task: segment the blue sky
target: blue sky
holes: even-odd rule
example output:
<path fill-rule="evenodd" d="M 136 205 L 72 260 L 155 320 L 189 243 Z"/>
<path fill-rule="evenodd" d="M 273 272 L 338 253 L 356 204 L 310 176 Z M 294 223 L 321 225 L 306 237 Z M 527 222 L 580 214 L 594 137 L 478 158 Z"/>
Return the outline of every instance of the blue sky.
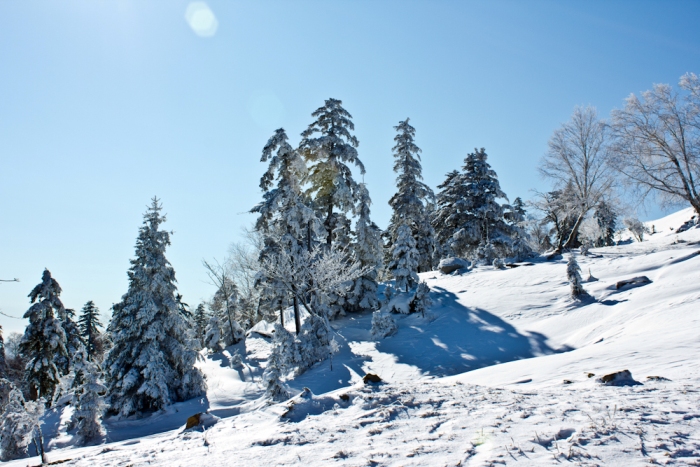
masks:
<path fill-rule="evenodd" d="M 254 217 L 246 213 L 260 198 L 258 183 L 265 167 L 259 161 L 262 146 L 277 127 L 284 126 L 293 144 L 312 119 L 310 114 L 329 97 L 341 99 L 354 120 L 377 224 L 386 226 L 394 179 L 391 150 L 395 124 L 409 116 L 417 130 L 416 141 L 422 150 L 425 181 L 433 188 L 476 147 L 484 147 L 508 197 L 530 198 L 532 189 L 547 189 L 535 170 L 553 130 L 568 118 L 575 105 L 593 104 L 604 118 L 631 93 L 645 90 L 658 82 L 675 84 L 684 72 L 700 72 L 700 1 L 553 2 L 547 1 L 208 1 L 219 25 L 213 36 L 197 36 L 184 17 L 190 2 L 175 0 L 60 1 L 2 0 L 0 8 L 0 279 L 19 277 L 20 283 L 0 283 L 0 310 L 20 317 L 29 306 L 27 296 L 47 266 L 62 286 L 64 304 L 77 309 L 93 299 L 105 314 L 127 289 L 127 270 L 143 214 L 152 196 L 161 197 L 169 219 L 165 226 L 175 232 L 168 254 L 186 302 L 195 305 L 213 293 L 201 265 L 201 258 L 220 258 Z M 0 317 L 6 332 L 22 330 L 24 321 Z"/>

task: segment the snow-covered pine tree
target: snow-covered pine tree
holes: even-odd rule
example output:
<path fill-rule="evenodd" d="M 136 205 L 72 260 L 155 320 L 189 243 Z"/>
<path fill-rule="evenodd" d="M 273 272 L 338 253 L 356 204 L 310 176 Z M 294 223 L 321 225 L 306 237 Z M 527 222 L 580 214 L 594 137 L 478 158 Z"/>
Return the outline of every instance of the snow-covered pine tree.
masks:
<path fill-rule="evenodd" d="M 395 280 L 395 285 L 397 289 L 406 292 L 419 282 L 417 272 L 419 256 L 416 247 L 416 243 L 412 235 L 410 227 L 403 225 L 397 229 L 397 236 L 392 249 L 392 259 L 388 267 Z"/>
<path fill-rule="evenodd" d="M 30 321 L 26 329 L 20 345 L 20 352 L 27 361 L 25 373 L 25 379 L 32 401 L 42 397 L 50 404 L 53 399 L 55 390 L 60 380 L 61 372 L 57 366 L 59 359 L 67 359 L 66 336 L 61 322 L 58 316 L 65 315 L 65 309 L 59 297 L 61 289 L 57 281 L 51 277 L 51 273 L 45 268 L 42 277 L 42 282 L 35 287 L 29 295 L 32 305 L 24 315 Z"/>
<path fill-rule="evenodd" d="M 442 191 L 438 196 L 438 207 L 433 225 L 439 231 L 438 236 L 442 241 L 446 242 L 454 253 L 461 256 L 474 256 L 480 246 L 492 245 L 496 255 L 500 257 L 509 256 L 512 246 L 513 229 L 505 220 L 503 207 L 496 200 L 500 198 L 507 199 L 499 184 L 496 173 L 487 162 L 486 151 L 482 147 L 466 157 L 462 173 L 449 173 L 446 182 L 441 185 Z M 490 265 L 494 258 L 490 257 L 476 258 Z"/>
<path fill-rule="evenodd" d="M 349 164 L 353 164 L 359 169 L 361 174 L 365 173 L 364 166 L 360 160 L 356 149 L 359 143 L 356 137 L 349 132 L 355 129 L 351 115 L 342 106 L 342 101 L 332 98 L 325 101 L 324 105 L 311 114 L 317 119 L 301 134 L 302 138 L 298 150 L 310 165 L 307 181 L 310 185 L 308 192 L 313 199 L 313 204 L 319 218 L 323 220 L 326 237 L 325 242 L 329 248 L 340 238 L 350 238 L 349 232 L 343 231 L 350 228 L 350 223 L 343 221 L 358 202 L 358 185 L 354 180 Z"/>
<path fill-rule="evenodd" d="M 372 318 L 371 335 L 375 338 L 380 339 L 394 334 L 397 332 L 398 328 L 396 321 L 390 313 L 385 311 L 377 311 L 373 313 Z"/>
<path fill-rule="evenodd" d="M 129 288 L 121 301 L 113 306 L 113 318 L 108 328 L 113 344 L 106 358 L 105 365 L 110 406 L 112 412 L 125 416 L 140 412 L 158 410 L 172 403 L 188 399 L 205 393 L 205 384 L 201 372 L 194 366 L 197 356 L 194 343 L 190 342 L 185 322 L 178 312 L 176 299 L 175 272 L 165 256 L 165 248 L 170 245 L 170 233 L 159 228 L 166 218 L 160 214 L 162 206 L 155 196 L 146 214 L 136 242 L 136 258 L 131 260 L 129 272 Z"/>
<path fill-rule="evenodd" d="M 306 204 L 301 188 L 301 181 L 307 174 L 305 162 L 298 152 L 291 147 L 284 129 L 280 128 L 268 141 L 263 150 L 261 162 L 269 162 L 268 169 L 261 179 L 260 186 L 264 192 L 262 201 L 250 211 L 259 214 L 255 227 L 263 236 L 264 245 L 260 253 L 260 262 L 277 262 L 281 254 L 291 254 L 293 258 L 305 251 L 310 251 L 317 237 L 322 235 L 322 227 L 313 210 Z M 266 301 L 276 304 L 281 311 L 287 305 L 288 293 L 283 286 L 271 278 L 260 273 L 256 282 L 263 287 L 263 295 Z M 298 300 L 293 298 L 296 331 L 300 333 L 301 323 Z M 273 189 L 275 179 L 277 183 Z"/>
<path fill-rule="evenodd" d="M 608 203 L 601 201 L 596 208 L 594 214 L 594 218 L 597 222 L 603 233 L 603 235 L 595 241 L 595 247 L 610 246 L 615 245 L 614 237 L 617 226 L 617 215 Z"/>
<path fill-rule="evenodd" d="M 580 275 L 580 267 L 573 253 L 569 255 L 569 259 L 567 265 L 567 277 L 571 287 L 571 294 L 572 298 L 579 300 L 589 296 L 582 286 L 582 279 Z"/>
<path fill-rule="evenodd" d="M 415 129 L 409 123 L 408 118 L 394 127 L 398 134 L 393 138 L 396 143 L 392 150 L 394 154 L 395 161 L 393 169 L 398 175 L 396 181 L 397 191 L 389 202 L 393 211 L 388 228 L 385 233 L 387 240 L 387 246 L 390 250 L 396 240 L 398 228 L 402 225 L 407 225 L 411 230 L 412 235 L 416 242 L 416 248 L 419 254 L 418 267 L 418 272 L 425 272 L 433 269 L 433 261 L 435 249 L 435 234 L 425 205 L 434 199 L 434 193 L 427 185 L 422 182 L 422 168 L 420 162 L 420 155 L 421 149 L 414 143 Z"/>
<path fill-rule="evenodd" d="M 225 341 L 223 336 L 224 332 L 223 332 L 221 319 L 220 319 L 215 312 L 210 315 L 209 321 L 205 329 L 204 340 L 204 347 L 209 349 L 214 352 L 219 352 L 225 348 Z"/>
<path fill-rule="evenodd" d="M 57 360 L 57 364 L 64 375 L 68 374 L 70 370 L 72 356 L 76 353 L 78 349 L 84 346 L 84 343 L 79 326 L 75 321 L 75 311 L 72 309 L 64 309 L 63 316 L 59 316 L 66 336 L 66 349 L 68 356 L 65 358 L 60 358 Z"/>
<path fill-rule="evenodd" d="M 73 357 L 74 389 L 72 403 L 74 410 L 70 424 L 72 428 L 76 428 L 77 441 L 78 445 L 86 445 L 102 439 L 104 435 L 104 430 L 102 426 L 102 417 L 105 407 L 104 399 L 106 388 L 101 381 L 101 370 L 97 364 L 89 361 L 87 352 L 85 348 L 80 348 Z"/>
<path fill-rule="evenodd" d="M 354 258 L 360 265 L 362 269 L 368 268 L 369 272 L 353 281 L 353 284 L 346 298 L 350 310 L 355 311 L 379 308 L 379 300 L 377 296 L 377 283 L 378 271 L 382 266 L 383 246 L 381 231 L 370 218 L 370 207 L 371 201 L 365 184 L 359 184 L 359 202 L 356 213 L 358 217 L 355 229 L 355 241 L 353 245 Z"/>
<path fill-rule="evenodd" d="M 0 326 L 0 378 L 6 378 L 8 369 L 7 365 L 5 349 L 2 326 Z"/>
<path fill-rule="evenodd" d="M 38 435 L 40 419 L 44 411 L 44 405 L 41 399 L 36 402 L 26 401 L 19 389 L 13 388 L 9 394 L 7 403 L 4 410 L 0 424 L 0 447 L 1 451 L 0 460 L 5 461 L 27 457 L 28 446 L 35 438 L 42 439 Z"/>
<path fill-rule="evenodd" d="M 88 361 L 94 361 L 96 354 L 99 354 L 102 346 L 100 328 L 103 326 L 99 319 L 99 310 L 92 300 L 86 303 L 82 309 L 78 324 L 87 355 Z"/>
<path fill-rule="evenodd" d="M 203 342 L 206 331 L 207 323 L 208 321 L 204 304 L 200 303 L 195 310 L 193 316 L 193 321 L 195 329 L 195 335 L 198 342 L 200 342 L 200 347 L 204 347 Z"/>
<path fill-rule="evenodd" d="M 423 281 L 421 281 L 416 288 L 416 291 L 410 303 L 410 311 L 413 313 L 419 313 L 425 317 L 425 311 L 432 306 L 432 300 L 429 295 L 430 289 L 427 283 Z"/>
<path fill-rule="evenodd" d="M 289 349 L 289 345 L 294 346 L 294 337 L 278 322 L 275 326 L 275 333 L 272 350 L 267 362 L 267 366 L 263 375 L 263 382 L 266 388 L 266 396 L 273 401 L 281 401 L 289 399 L 290 392 L 282 381 L 282 377 L 286 370 L 289 366 L 287 361 L 293 354 L 293 349 Z"/>

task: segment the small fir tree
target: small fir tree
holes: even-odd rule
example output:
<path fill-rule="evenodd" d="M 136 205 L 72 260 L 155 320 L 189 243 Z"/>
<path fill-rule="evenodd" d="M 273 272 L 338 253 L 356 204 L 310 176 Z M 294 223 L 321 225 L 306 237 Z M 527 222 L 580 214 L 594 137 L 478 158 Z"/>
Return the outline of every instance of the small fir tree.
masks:
<path fill-rule="evenodd" d="M 207 319 L 205 307 L 203 303 L 200 303 L 195 310 L 193 318 L 195 329 L 195 333 L 199 342 L 203 341 L 206 331 L 207 323 Z"/>
<path fill-rule="evenodd" d="M 57 386 L 60 382 L 61 372 L 57 366 L 59 359 L 66 361 L 68 357 L 66 346 L 66 335 L 61 322 L 57 317 L 65 314 L 65 309 L 59 297 L 61 289 L 57 281 L 51 277 L 51 273 L 45 268 L 42 277 L 42 282 L 35 287 L 29 295 L 32 305 L 23 317 L 30 320 L 20 344 L 20 352 L 27 361 L 25 373 L 25 381 L 29 389 L 29 394 L 32 401 L 42 397 L 50 404 Z"/>
<path fill-rule="evenodd" d="M 280 323 L 275 324 L 275 333 L 272 350 L 267 362 L 267 366 L 263 375 L 263 382 L 266 388 L 266 397 L 273 401 L 281 401 L 289 399 L 291 394 L 282 380 L 283 375 L 288 367 L 287 362 L 289 351 L 288 346 L 294 339 L 291 335 Z"/>
<path fill-rule="evenodd" d="M 101 370 L 96 363 L 89 361 L 87 352 L 85 348 L 81 348 L 73 358 L 74 384 L 74 390 L 72 403 L 74 410 L 71 421 L 71 426 L 76 429 L 77 444 L 82 445 L 90 444 L 103 439 L 105 433 L 102 424 L 102 417 L 105 407 L 104 398 L 107 388 L 101 383 Z"/>
<path fill-rule="evenodd" d="M 99 310 L 92 300 L 86 303 L 82 309 L 78 324 L 81 336 L 84 343 L 85 350 L 89 361 L 95 361 L 95 356 L 99 354 L 102 346 L 100 328 L 103 326 L 99 319 Z"/>
<path fill-rule="evenodd" d="M 575 299 L 580 300 L 589 296 L 582 286 L 582 279 L 580 275 L 581 269 L 577 262 L 574 254 L 573 253 L 569 255 L 569 259 L 567 265 L 567 277 L 571 287 L 571 296 Z"/>
<path fill-rule="evenodd" d="M 221 352 L 225 347 L 225 343 L 223 337 L 223 333 L 221 320 L 216 314 L 212 314 L 206 327 L 204 338 L 204 346 L 214 352 Z"/>
<path fill-rule="evenodd" d="M 141 412 L 158 410 L 172 403 L 185 400 L 205 393 L 205 384 L 201 372 L 194 366 L 197 354 L 187 332 L 186 322 L 178 312 L 174 270 L 165 256 L 165 248 L 170 245 L 170 233 L 159 228 L 166 218 L 160 213 L 162 207 L 157 198 L 153 198 L 152 203 L 145 215 L 136 244 L 136 258 L 131 260 L 131 267 L 129 271 L 129 289 L 120 302 L 113 307 L 113 317 L 108 329 L 113 345 L 106 358 L 105 364 L 111 412 L 126 416 Z"/>
<path fill-rule="evenodd" d="M 397 332 L 398 328 L 396 321 L 391 314 L 384 311 L 375 311 L 372 316 L 371 335 L 375 338 L 380 339 L 394 334 Z"/>
<path fill-rule="evenodd" d="M 28 446 L 34 441 L 37 445 L 37 450 L 43 454 L 43 441 L 40 431 L 40 419 L 44 412 L 44 405 L 41 399 L 36 402 L 26 401 L 19 389 L 13 388 L 9 394 L 7 403 L 3 412 L 0 427 L 0 447 L 1 451 L 0 460 L 5 461 L 27 457 Z"/>
<path fill-rule="evenodd" d="M 413 298 L 410 303 L 410 311 L 413 313 L 419 313 L 423 316 L 425 316 L 425 311 L 432 306 L 432 300 L 429 295 L 430 289 L 426 282 L 422 281 L 418 284 Z"/>
<path fill-rule="evenodd" d="M 392 250 L 392 260 L 388 267 L 395 280 L 395 285 L 398 290 L 407 291 L 417 284 L 419 280 L 417 273 L 418 263 L 418 252 L 416 249 L 416 243 L 408 226 L 402 224 L 397 231 L 397 237 Z"/>

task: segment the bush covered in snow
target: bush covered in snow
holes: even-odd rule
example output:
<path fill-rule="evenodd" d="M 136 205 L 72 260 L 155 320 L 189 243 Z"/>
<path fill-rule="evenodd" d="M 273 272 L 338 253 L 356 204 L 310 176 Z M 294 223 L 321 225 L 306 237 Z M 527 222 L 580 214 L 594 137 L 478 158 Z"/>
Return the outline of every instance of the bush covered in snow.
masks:
<path fill-rule="evenodd" d="M 398 328 L 396 321 L 391 314 L 383 311 L 375 311 L 372 316 L 372 320 L 371 335 L 375 338 L 383 338 L 394 334 L 397 332 Z"/>

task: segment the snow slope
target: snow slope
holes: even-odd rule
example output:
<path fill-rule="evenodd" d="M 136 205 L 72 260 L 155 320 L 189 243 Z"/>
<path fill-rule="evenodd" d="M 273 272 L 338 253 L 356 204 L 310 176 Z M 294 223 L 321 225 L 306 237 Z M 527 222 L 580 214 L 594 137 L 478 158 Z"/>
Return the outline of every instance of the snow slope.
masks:
<path fill-rule="evenodd" d="M 689 209 L 653 222 L 656 232 L 642 242 L 591 250 L 592 256 L 578 258 L 585 279 L 590 273 L 599 280 L 583 284 L 596 301 L 582 304 L 569 299 L 565 258 L 505 270 L 483 267 L 461 275 L 422 274 L 430 286 L 434 305 L 425 316 L 398 316 L 399 333 L 378 341 L 370 339 L 371 314 L 352 315 L 333 322 L 342 349 L 332 362 L 322 362 L 288 384 L 300 394 L 289 402 L 271 405 L 264 402 L 259 382 L 269 349 L 268 339 L 253 334 L 246 342 L 202 362 L 209 388 L 206 398 L 174 405 L 167 411 L 139 420 L 108 421 L 108 444 L 74 449 L 57 416 L 44 429 L 57 434 L 48 455 L 51 461 L 68 460 L 63 465 L 210 465 L 503 465 L 676 465 L 700 465 L 700 228 L 677 234 L 672 231 L 693 215 Z M 186 417 L 205 409 L 222 419 L 208 429 L 183 431 Z M 628 369 L 637 383 L 623 386 L 607 386 L 595 381 L 600 375 Z M 615 288 L 619 280 L 645 275 L 652 283 L 636 287 Z M 237 349 L 245 356 L 243 368 L 230 368 L 230 355 Z M 377 373 L 384 382 L 364 385 L 361 379 L 366 372 Z M 24 459 L 7 465 L 39 464 L 37 459 Z"/>

